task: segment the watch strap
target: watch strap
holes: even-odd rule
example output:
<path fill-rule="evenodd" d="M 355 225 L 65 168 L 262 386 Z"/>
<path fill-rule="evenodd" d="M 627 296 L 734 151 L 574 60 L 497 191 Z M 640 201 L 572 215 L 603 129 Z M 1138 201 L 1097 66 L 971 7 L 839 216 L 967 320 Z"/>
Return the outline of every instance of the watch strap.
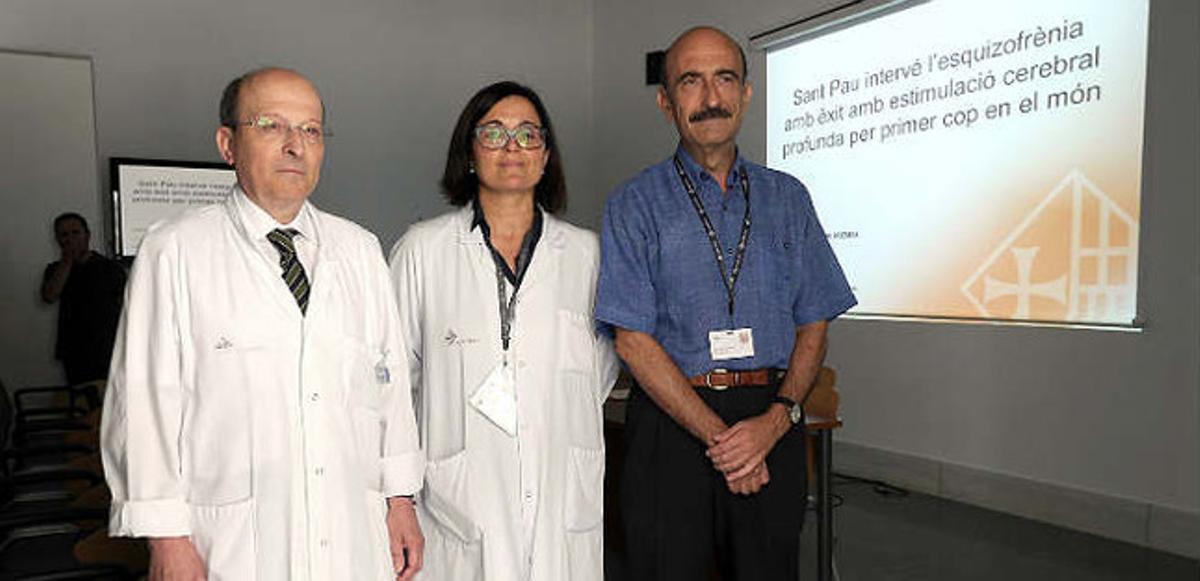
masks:
<path fill-rule="evenodd" d="M 772 403 L 777 403 L 785 406 L 789 416 L 789 420 L 793 425 L 797 425 L 803 421 L 803 409 L 799 403 L 777 394 L 772 397 Z"/>

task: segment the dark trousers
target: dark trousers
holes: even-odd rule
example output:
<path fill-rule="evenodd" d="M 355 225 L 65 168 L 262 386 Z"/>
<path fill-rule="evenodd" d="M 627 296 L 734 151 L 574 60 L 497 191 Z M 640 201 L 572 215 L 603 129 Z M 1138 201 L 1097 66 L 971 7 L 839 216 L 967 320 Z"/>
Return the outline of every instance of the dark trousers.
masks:
<path fill-rule="evenodd" d="M 755 495 L 743 496 L 730 493 L 723 476 L 705 455 L 706 447 L 659 409 L 639 387 L 633 389 L 627 408 L 625 435 L 625 457 L 621 485 L 621 507 L 625 534 L 628 578 L 634 581 L 667 580 L 704 581 L 714 562 L 724 581 L 797 581 L 799 540 L 807 498 L 806 458 L 802 428 L 795 427 L 782 437 L 766 458 L 771 481 Z M 734 387 L 722 391 L 697 389 L 703 400 L 730 426 L 740 419 L 760 414 L 769 406 L 778 386 Z"/>
<path fill-rule="evenodd" d="M 92 355 L 77 355 L 62 360 L 67 379 L 67 385 L 76 385 L 90 381 L 107 379 L 109 368 L 109 357 Z"/>

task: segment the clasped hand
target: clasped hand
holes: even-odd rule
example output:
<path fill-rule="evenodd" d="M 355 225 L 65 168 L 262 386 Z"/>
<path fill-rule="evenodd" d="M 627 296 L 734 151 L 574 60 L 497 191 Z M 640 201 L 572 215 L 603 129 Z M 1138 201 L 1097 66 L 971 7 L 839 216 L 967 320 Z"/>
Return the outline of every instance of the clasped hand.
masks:
<path fill-rule="evenodd" d="M 723 473 L 730 491 L 736 494 L 749 495 L 757 492 L 769 482 L 769 473 L 766 462 L 767 455 L 786 430 L 781 432 L 777 422 L 773 421 L 769 413 L 765 413 L 738 422 L 731 427 L 713 437 L 713 441 L 706 453 L 716 469 Z"/>

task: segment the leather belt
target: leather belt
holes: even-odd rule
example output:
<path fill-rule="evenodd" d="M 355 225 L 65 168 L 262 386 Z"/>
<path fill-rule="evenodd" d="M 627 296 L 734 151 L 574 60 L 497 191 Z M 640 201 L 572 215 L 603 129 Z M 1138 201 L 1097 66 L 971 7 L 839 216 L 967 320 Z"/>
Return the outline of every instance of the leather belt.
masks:
<path fill-rule="evenodd" d="M 722 369 L 715 369 L 709 372 L 688 378 L 693 387 L 704 387 L 722 391 L 730 387 L 755 386 L 766 386 L 782 380 L 787 372 L 783 369 L 764 368 L 760 369 L 735 371 Z"/>

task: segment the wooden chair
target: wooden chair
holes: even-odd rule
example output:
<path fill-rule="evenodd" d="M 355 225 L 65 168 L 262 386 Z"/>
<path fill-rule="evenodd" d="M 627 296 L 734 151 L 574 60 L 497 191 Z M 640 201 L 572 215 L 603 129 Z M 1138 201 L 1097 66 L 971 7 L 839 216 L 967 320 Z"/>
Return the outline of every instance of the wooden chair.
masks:
<path fill-rule="evenodd" d="M 813 386 L 803 404 L 807 424 L 837 422 L 839 418 L 839 410 L 840 396 L 835 386 L 836 382 L 836 372 L 833 368 L 823 366 L 819 370 Z M 816 444 L 815 435 L 806 431 L 805 440 L 809 492 L 815 490 L 816 481 L 815 456 L 814 448 Z"/>

